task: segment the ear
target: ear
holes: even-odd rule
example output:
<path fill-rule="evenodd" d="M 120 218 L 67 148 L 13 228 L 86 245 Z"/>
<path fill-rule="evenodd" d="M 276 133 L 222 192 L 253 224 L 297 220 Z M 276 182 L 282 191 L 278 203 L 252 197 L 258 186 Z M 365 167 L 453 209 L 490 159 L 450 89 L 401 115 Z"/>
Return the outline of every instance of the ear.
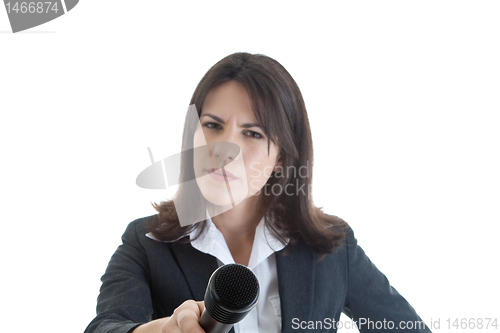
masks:
<path fill-rule="evenodd" d="M 277 158 L 277 161 L 273 170 L 275 172 L 277 172 L 281 170 L 282 169 L 283 161 L 281 157 L 281 154 L 279 154 Z"/>

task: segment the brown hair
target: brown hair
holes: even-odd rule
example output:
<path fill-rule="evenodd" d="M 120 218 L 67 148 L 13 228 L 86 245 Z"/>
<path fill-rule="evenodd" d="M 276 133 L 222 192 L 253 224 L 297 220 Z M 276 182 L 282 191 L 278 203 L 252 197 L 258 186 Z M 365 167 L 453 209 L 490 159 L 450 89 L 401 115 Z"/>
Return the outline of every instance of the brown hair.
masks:
<path fill-rule="evenodd" d="M 327 214 L 313 204 L 311 197 L 313 154 L 312 138 L 306 108 L 300 90 L 293 78 L 283 66 L 275 60 L 265 55 L 239 52 L 225 57 L 208 70 L 195 89 L 190 104 L 195 106 L 199 117 L 201 113 L 204 100 L 208 92 L 218 85 L 231 80 L 238 82 L 245 88 L 252 102 L 252 109 L 268 140 L 268 153 L 270 141 L 279 145 L 279 155 L 282 160 L 282 171 L 273 172 L 267 182 L 261 190 L 262 194 L 258 211 L 264 214 L 265 223 L 283 243 L 285 238 L 289 238 L 292 244 L 303 242 L 315 252 L 321 254 L 320 259 L 338 247 L 346 236 L 347 223 L 336 216 Z M 158 240 L 169 241 L 178 239 L 197 228 L 204 232 L 207 226 L 207 220 L 191 225 L 181 226 L 172 200 L 152 204 L 159 214 L 146 227 Z M 193 189 L 188 190 L 183 188 L 183 179 L 193 179 L 193 159 L 192 155 L 193 139 L 193 129 L 187 118 L 184 129 L 182 151 L 191 151 L 191 154 L 183 154 L 181 158 L 181 171 L 179 187 L 175 197 L 191 202 L 193 208 L 202 199 L 201 190 L 199 198 L 182 198 L 188 193 L 192 193 Z M 274 184 L 283 190 L 288 183 L 300 189 L 293 195 L 275 195 L 272 190 Z M 307 177 L 300 177 L 300 172 L 285 172 L 291 168 L 295 170 L 307 169 Z M 189 242 L 188 238 L 179 241 Z M 189 186 L 196 186 L 192 181 Z"/>

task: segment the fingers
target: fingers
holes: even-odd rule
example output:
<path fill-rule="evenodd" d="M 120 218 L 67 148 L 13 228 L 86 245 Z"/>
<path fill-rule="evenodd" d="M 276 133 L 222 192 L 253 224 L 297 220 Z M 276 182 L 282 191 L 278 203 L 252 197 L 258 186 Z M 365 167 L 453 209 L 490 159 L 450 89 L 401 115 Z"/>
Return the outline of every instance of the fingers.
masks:
<path fill-rule="evenodd" d="M 196 304 L 198 305 L 200 312 L 200 317 L 202 313 L 205 308 L 204 301 L 197 301 Z"/>
<path fill-rule="evenodd" d="M 173 332 L 174 333 L 206 333 L 201 327 L 198 322 L 204 308 L 204 301 L 196 302 L 193 300 L 188 300 L 183 303 L 177 308 L 175 309 L 173 314 L 170 318 L 165 324 L 162 328 L 162 332 L 167 333 Z"/>
<path fill-rule="evenodd" d="M 173 326 L 165 325 L 162 328 L 161 333 L 182 333 L 182 332 L 177 326 Z"/>

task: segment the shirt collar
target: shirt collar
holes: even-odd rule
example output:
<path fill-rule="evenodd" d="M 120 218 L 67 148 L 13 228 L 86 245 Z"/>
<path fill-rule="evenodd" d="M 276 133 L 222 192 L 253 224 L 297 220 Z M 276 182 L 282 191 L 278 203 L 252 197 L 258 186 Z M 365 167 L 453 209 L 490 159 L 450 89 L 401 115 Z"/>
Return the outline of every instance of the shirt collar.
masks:
<path fill-rule="evenodd" d="M 197 238 L 191 241 L 191 245 L 200 251 L 216 257 L 224 264 L 235 263 L 233 259 L 223 235 L 213 222 L 207 210 L 206 211 L 206 217 L 208 230 Z M 263 216 L 256 228 L 250 259 L 248 264 L 248 268 L 252 269 L 263 261 L 273 253 L 281 250 L 289 243 L 289 239 L 286 239 L 286 245 L 282 244 L 274 235 L 265 224 Z M 194 238 L 200 234 L 201 230 L 198 228 L 188 234 L 190 238 Z M 146 233 L 147 237 L 157 240 L 151 233 Z M 175 241 L 186 236 L 182 236 L 173 241 Z"/>

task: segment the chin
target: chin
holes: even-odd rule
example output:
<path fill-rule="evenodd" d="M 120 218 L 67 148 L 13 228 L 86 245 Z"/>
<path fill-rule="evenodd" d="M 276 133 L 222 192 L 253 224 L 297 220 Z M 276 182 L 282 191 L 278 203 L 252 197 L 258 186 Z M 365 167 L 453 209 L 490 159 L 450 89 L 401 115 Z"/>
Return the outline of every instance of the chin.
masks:
<path fill-rule="evenodd" d="M 215 205 L 220 206 L 227 206 L 232 207 L 232 202 L 229 193 L 226 188 L 222 189 L 206 188 L 200 188 L 202 194 L 205 199 L 209 202 Z M 247 198 L 248 194 L 241 191 L 231 191 L 233 201 L 234 199 L 234 204 L 237 205 Z"/>

